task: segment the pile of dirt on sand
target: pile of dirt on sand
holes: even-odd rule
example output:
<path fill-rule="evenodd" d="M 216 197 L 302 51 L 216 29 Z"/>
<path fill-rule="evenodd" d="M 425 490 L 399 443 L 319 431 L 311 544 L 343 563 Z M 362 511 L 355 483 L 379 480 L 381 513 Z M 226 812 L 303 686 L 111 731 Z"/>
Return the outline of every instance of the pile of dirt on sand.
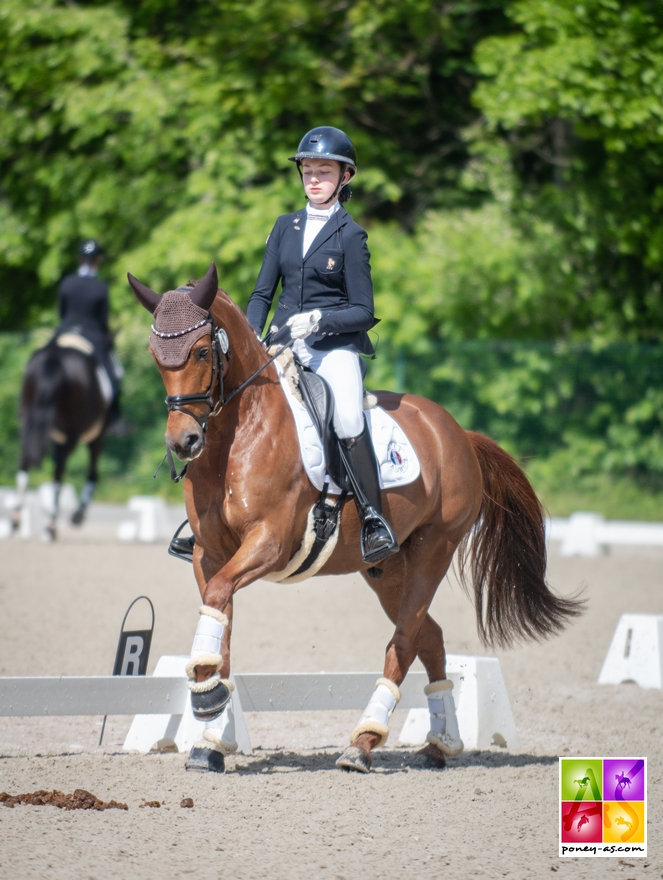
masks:
<path fill-rule="evenodd" d="M 41 790 L 26 794 L 10 795 L 6 792 L 0 792 L 0 803 L 12 808 L 17 804 L 34 805 L 52 805 L 67 810 L 81 809 L 102 811 L 108 809 L 117 809 L 128 810 L 128 805 L 112 800 L 105 802 L 89 792 L 80 788 L 75 790 L 73 794 L 66 794 L 58 790 L 49 791 Z"/>

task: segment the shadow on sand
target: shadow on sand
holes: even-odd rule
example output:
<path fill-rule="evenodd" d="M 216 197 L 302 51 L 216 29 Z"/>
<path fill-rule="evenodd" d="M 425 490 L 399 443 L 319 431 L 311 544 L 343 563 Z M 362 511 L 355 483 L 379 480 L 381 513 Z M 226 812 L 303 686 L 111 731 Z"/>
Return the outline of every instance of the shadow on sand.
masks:
<path fill-rule="evenodd" d="M 416 750 L 399 749 L 386 751 L 379 750 L 373 754 L 373 771 L 378 773 L 441 772 L 474 767 L 493 768 L 536 766 L 549 766 L 557 763 L 559 757 L 491 751 L 467 751 L 457 758 L 450 759 L 446 768 L 433 767 L 425 755 L 418 754 Z M 303 772 L 314 772 L 336 770 L 336 761 L 341 754 L 338 750 L 303 752 L 277 751 L 257 752 L 252 756 L 239 756 L 227 762 L 227 769 L 240 774 L 254 775 L 264 773 Z"/>

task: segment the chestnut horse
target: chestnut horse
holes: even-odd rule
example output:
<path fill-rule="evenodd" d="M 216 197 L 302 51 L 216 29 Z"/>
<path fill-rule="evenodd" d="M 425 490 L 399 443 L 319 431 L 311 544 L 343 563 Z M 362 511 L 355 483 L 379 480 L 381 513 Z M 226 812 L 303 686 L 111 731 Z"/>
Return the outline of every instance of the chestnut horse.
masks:
<path fill-rule="evenodd" d="M 416 395 L 376 392 L 378 402 L 400 425 L 416 451 L 421 467 L 421 476 L 408 485 L 383 491 L 383 509 L 397 536 L 401 551 L 373 567 L 363 562 L 360 550 L 360 524 L 354 503 L 342 506 L 335 549 L 318 574 L 325 576 L 361 572 L 395 627 L 384 661 L 384 677 L 338 765 L 367 772 L 371 765 L 371 750 L 386 740 L 386 725 L 412 661 L 419 656 L 431 682 L 426 691 L 442 710 L 442 693 L 450 693 L 445 673 L 445 652 L 442 631 L 427 610 L 457 551 L 460 570 L 471 574 L 479 635 L 485 644 L 509 645 L 519 640 L 543 638 L 558 631 L 581 609 L 578 600 L 556 597 L 545 584 L 546 556 L 543 512 L 538 500 L 520 466 L 490 438 L 465 430 L 439 405 Z M 209 634 L 215 628 L 219 651 L 210 653 L 201 640 L 188 666 L 192 693 L 221 689 L 211 678 L 230 675 L 230 638 L 234 592 L 266 576 L 283 571 L 302 544 L 308 515 L 321 493 L 309 481 L 301 459 L 294 420 L 273 363 L 240 309 L 218 287 L 213 263 L 202 281 L 159 296 L 129 274 L 129 282 L 140 303 L 157 316 L 150 345 L 168 394 L 167 448 L 188 463 L 184 483 L 186 510 L 195 539 L 193 569 L 204 604 L 201 610 Z M 460 753 L 443 731 L 429 735 L 428 754 L 441 765 L 445 754 Z M 204 319 L 173 319 L 178 302 L 199 309 L 189 313 Z M 199 718 L 217 716 L 230 693 L 213 709 L 200 708 Z M 167 347 L 172 341 L 179 347 L 179 361 Z"/>

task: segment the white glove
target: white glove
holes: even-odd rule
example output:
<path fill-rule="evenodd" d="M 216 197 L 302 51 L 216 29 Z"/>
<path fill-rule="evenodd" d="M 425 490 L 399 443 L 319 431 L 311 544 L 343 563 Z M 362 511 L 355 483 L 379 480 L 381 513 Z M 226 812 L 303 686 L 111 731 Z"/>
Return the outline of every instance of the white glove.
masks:
<path fill-rule="evenodd" d="M 292 316 L 287 322 L 287 326 L 290 327 L 292 337 L 295 339 L 304 339 L 314 332 L 318 330 L 320 321 L 322 317 L 322 313 L 317 309 L 310 312 L 305 312 Z"/>

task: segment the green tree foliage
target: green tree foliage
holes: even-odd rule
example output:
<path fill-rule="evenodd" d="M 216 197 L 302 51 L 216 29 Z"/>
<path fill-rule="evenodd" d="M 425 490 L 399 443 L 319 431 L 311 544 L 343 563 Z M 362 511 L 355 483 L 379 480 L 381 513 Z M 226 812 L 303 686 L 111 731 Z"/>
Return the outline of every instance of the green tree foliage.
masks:
<path fill-rule="evenodd" d="M 409 227 L 425 207 L 467 199 L 456 184 L 468 154 L 460 129 L 478 117 L 468 98 L 477 76 L 471 54 L 478 39 L 507 27 L 500 0 L 439 5 L 431 0 L 336 3 L 329 0 L 223 0 L 219 2 L 73 3 L 51 0 L 6 0 L 0 11 L 0 105 L 5 122 L 0 133 L 0 286 L 20 288 L 20 297 L 4 297 L 0 320 L 6 329 L 32 321 L 32 305 L 51 301 L 55 284 L 71 264 L 75 241 L 92 234 L 106 243 L 118 282 L 128 267 L 161 289 L 201 272 L 213 257 L 218 261 L 225 286 L 244 302 L 257 272 L 263 244 L 275 215 L 302 202 L 296 176 L 287 161 L 305 130 L 324 121 L 348 128 L 357 144 L 361 163 L 359 212 L 367 217 L 390 215 Z"/>
<path fill-rule="evenodd" d="M 518 27 L 515 33 L 487 38 L 477 47 L 476 60 L 485 78 L 472 97 L 486 118 L 485 150 L 507 143 L 517 182 L 517 223 L 532 214 L 551 220 L 563 236 L 562 249 L 575 277 L 575 300 L 569 303 L 568 317 L 574 335 L 659 342 L 663 339 L 663 304 L 660 285 L 663 260 L 663 6 L 654 0 L 526 0 L 509 5 L 509 14 Z"/>
<path fill-rule="evenodd" d="M 147 491 L 162 442 L 163 416 L 159 379 L 144 348 L 150 320 L 129 294 L 124 275 L 129 270 L 159 291 L 199 275 L 215 259 L 223 286 L 244 306 L 257 274 L 266 237 L 277 215 L 303 204 L 297 173 L 288 159 L 305 130 L 326 121 L 348 131 L 358 147 L 360 167 L 350 212 L 368 229 L 378 314 L 379 358 L 370 366 L 369 383 L 427 393 L 447 405 L 465 427 L 487 431 L 516 453 L 537 456 L 576 482 L 582 473 L 627 473 L 646 480 L 663 473 L 663 425 L 660 405 L 663 241 L 663 10 L 654 0 L 471 0 L 443 3 L 432 0 L 108 0 L 4 0 L 0 14 L 0 328 L 7 330 L 53 325 L 56 283 L 72 266 L 77 241 L 92 234 L 105 244 L 119 348 L 128 367 L 124 399 L 138 433 L 111 442 L 102 468 L 122 494 L 137 486 Z M 28 351 L 45 332 L 0 344 L 0 369 L 16 383 Z M 15 388 L 4 387 L 0 400 L 5 451 L 16 446 Z M 14 467 L 4 453 L 3 474 Z"/>

